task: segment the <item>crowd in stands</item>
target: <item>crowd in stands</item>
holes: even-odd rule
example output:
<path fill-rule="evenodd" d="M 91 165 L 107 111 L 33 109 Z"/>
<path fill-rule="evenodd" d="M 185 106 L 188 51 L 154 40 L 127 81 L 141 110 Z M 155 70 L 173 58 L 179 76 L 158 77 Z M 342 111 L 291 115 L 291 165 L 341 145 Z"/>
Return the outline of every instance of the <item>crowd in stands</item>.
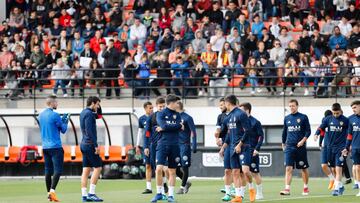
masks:
<path fill-rule="evenodd" d="M 265 90 L 272 95 L 294 94 L 295 88 L 304 88 L 304 95 L 324 96 L 337 94 L 339 84 L 343 85 L 347 95 L 355 95 L 360 77 L 359 59 L 360 53 L 360 0 L 253 0 L 223 1 L 199 0 L 25 0 L 7 0 L 7 18 L 0 27 L 0 82 L 4 89 L 9 90 L 5 96 L 24 96 L 27 88 L 31 97 L 33 86 L 41 91 L 44 86 L 50 84 L 54 94 L 61 88 L 65 97 L 75 95 L 75 89 L 82 96 L 86 87 L 95 87 L 100 96 L 102 87 L 106 86 L 105 97 L 111 97 L 114 88 L 116 97 L 120 97 L 120 86 L 124 85 L 135 89 L 134 96 L 149 96 L 151 92 L 160 96 L 159 87 L 164 87 L 167 93 L 201 96 L 207 94 L 212 97 L 225 95 L 227 86 L 231 84 L 243 88 L 247 87 L 253 95 Z"/>

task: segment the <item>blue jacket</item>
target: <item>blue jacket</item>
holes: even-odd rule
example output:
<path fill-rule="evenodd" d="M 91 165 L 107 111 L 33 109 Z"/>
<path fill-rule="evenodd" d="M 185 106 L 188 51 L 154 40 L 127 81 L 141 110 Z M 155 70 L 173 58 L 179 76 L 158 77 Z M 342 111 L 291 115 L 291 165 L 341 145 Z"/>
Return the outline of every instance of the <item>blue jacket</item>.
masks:
<path fill-rule="evenodd" d="M 160 138 L 161 137 L 159 132 L 155 131 L 158 126 L 157 122 L 156 117 L 159 112 L 155 112 L 148 117 L 147 118 L 145 129 L 146 132 L 145 133 L 144 144 L 144 148 L 149 148 L 150 145 L 157 145 L 158 142 Z"/>
<path fill-rule="evenodd" d="M 77 53 L 80 55 L 84 50 L 85 48 L 85 43 L 84 45 L 85 40 L 82 38 L 80 38 L 78 43 L 77 44 L 75 39 L 73 39 L 71 45 L 72 49 L 72 53 L 76 52 Z"/>
<path fill-rule="evenodd" d="M 176 78 L 189 78 L 190 76 L 189 63 L 187 62 L 183 62 L 183 64 L 180 64 L 176 63 L 171 65 L 171 69 L 174 70 L 174 74 Z"/>
<path fill-rule="evenodd" d="M 139 72 L 139 77 L 142 78 L 149 78 L 150 74 L 150 70 L 149 65 L 148 63 L 142 63 L 140 64 L 139 64 L 137 69 Z"/>
<path fill-rule="evenodd" d="M 264 135 L 261 123 L 257 119 L 252 116 L 249 117 L 250 122 L 251 130 L 249 134 L 250 134 L 250 144 L 251 148 L 256 150 L 259 151 L 260 151 L 261 146 L 262 146 Z"/>
<path fill-rule="evenodd" d="M 360 148 L 360 116 L 358 115 L 353 115 L 349 117 L 349 121 L 348 134 L 346 146 L 348 150 L 351 144 L 352 148 L 352 149 L 356 149 L 359 150 Z"/>
<path fill-rule="evenodd" d="M 181 129 L 181 117 L 179 113 L 168 108 L 166 108 L 160 112 L 156 114 L 156 120 L 158 124 L 158 125 L 164 130 L 160 132 L 160 136 L 161 136 L 158 142 L 158 145 L 178 145 L 179 143 L 179 132 Z"/>
<path fill-rule="evenodd" d="M 190 140 L 192 143 L 192 149 L 195 153 L 196 151 L 197 146 L 196 135 L 196 128 L 192 117 L 188 114 L 184 112 L 181 112 L 180 115 L 184 126 L 184 130 L 179 132 L 181 133 L 179 135 L 179 140 L 180 144 L 190 144 Z M 192 141 L 190 139 L 191 137 Z"/>
<path fill-rule="evenodd" d="M 298 112 L 297 113 L 288 115 L 285 117 L 284 122 L 282 137 L 282 143 L 291 146 L 296 146 L 304 137 L 308 138 L 311 134 L 311 130 L 309 121 L 307 116 Z"/>
<path fill-rule="evenodd" d="M 44 111 L 40 113 L 38 117 L 40 125 L 41 137 L 43 150 L 44 149 L 62 148 L 62 144 L 60 136 L 60 132 L 64 134 L 67 130 L 67 121 L 61 118 L 59 114 L 55 112 L 50 108 L 48 108 L 44 110 Z"/>
<path fill-rule="evenodd" d="M 253 23 L 252 22 L 251 32 L 258 37 L 257 38 L 257 39 L 261 39 L 263 34 L 262 35 L 262 30 L 264 27 L 264 23 L 262 22 L 257 23 L 259 24 Z"/>
<path fill-rule="evenodd" d="M 336 50 L 336 45 L 338 44 L 340 49 L 346 49 L 347 45 L 347 41 L 345 37 L 344 36 L 340 34 L 339 36 L 332 35 L 329 40 L 329 45 L 330 49 L 334 50 L 335 48 Z"/>
<path fill-rule="evenodd" d="M 226 112 L 222 112 L 224 113 L 219 114 L 217 118 L 216 127 L 216 128 L 221 129 L 223 123 L 227 115 Z M 220 134 L 219 138 L 220 138 L 224 141 L 225 141 L 226 135 L 227 133 L 223 128 L 221 132 L 220 130 Z"/>
<path fill-rule="evenodd" d="M 327 132 L 326 137 L 327 135 L 329 140 L 328 149 L 335 153 L 341 151 L 345 148 L 348 130 L 349 119 L 342 115 L 341 116 L 337 118 L 331 115 L 323 119 L 322 123 L 316 133 L 317 135 L 320 134 L 325 131 L 326 127 L 328 130 L 328 134 Z"/>
<path fill-rule="evenodd" d="M 93 145 L 98 148 L 97 139 L 96 120 L 97 114 L 90 109 L 91 108 L 86 108 L 81 112 L 80 117 L 80 124 L 82 135 L 82 139 L 81 144 L 89 145 Z"/>

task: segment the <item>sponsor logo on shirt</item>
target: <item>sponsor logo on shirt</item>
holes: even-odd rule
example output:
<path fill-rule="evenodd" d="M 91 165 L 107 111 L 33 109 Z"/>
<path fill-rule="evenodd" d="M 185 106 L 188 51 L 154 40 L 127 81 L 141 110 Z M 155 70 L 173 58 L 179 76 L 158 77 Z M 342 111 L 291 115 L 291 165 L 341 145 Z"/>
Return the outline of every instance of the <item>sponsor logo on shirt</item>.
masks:
<path fill-rule="evenodd" d="M 342 132 L 343 128 L 344 127 L 338 126 L 330 126 L 330 127 L 329 131 L 332 132 Z"/>
<path fill-rule="evenodd" d="M 296 126 L 288 126 L 288 132 L 296 132 L 301 131 L 301 126 L 294 125 Z"/>

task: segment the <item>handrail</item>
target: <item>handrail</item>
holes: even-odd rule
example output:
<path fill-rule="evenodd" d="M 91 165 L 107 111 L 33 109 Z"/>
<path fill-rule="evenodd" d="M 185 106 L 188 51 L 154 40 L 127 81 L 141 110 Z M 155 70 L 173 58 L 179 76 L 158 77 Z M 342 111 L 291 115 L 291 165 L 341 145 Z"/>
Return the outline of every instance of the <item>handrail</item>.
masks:
<path fill-rule="evenodd" d="M 3 117 L 4 116 L 0 116 L 0 118 L 3 122 L 4 123 L 8 134 L 9 141 L 9 145 L 11 148 L 12 144 L 12 139 L 10 130 L 8 125 L 6 121 Z"/>

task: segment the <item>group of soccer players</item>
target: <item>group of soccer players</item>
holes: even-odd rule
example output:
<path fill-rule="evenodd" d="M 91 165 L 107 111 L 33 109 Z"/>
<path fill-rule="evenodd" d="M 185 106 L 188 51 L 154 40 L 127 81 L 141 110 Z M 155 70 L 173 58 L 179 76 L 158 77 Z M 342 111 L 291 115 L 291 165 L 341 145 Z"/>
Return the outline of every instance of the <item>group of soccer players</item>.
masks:
<path fill-rule="evenodd" d="M 138 154 L 141 153 L 140 141 L 143 137 L 144 142 L 143 146 L 144 150 L 144 159 L 146 167 L 146 188 L 143 194 L 152 194 L 151 183 L 152 172 L 155 170 L 156 180 L 156 195 L 150 202 L 156 202 L 160 200 L 166 200 L 169 202 L 175 202 L 174 194 L 176 178 L 177 175 L 182 181 L 181 186 L 176 194 L 187 194 L 192 183 L 188 181 L 189 173 L 189 168 L 191 165 L 191 154 L 196 152 L 197 147 L 196 138 L 196 131 L 194 122 L 191 116 L 184 112 L 184 107 L 178 96 L 173 95 L 169 95 L 165 98 L 159 97 L 156 101 L 156 105 L 157 111 L 153 113 L 153 105 L 149 102 L 145 102 L 144 107 L 146 114 L 139 118 L 139 128 L 137 140 L 137 146 L 136 150 Z M 168 179 L 168 186 L 166 182 Z"/>

